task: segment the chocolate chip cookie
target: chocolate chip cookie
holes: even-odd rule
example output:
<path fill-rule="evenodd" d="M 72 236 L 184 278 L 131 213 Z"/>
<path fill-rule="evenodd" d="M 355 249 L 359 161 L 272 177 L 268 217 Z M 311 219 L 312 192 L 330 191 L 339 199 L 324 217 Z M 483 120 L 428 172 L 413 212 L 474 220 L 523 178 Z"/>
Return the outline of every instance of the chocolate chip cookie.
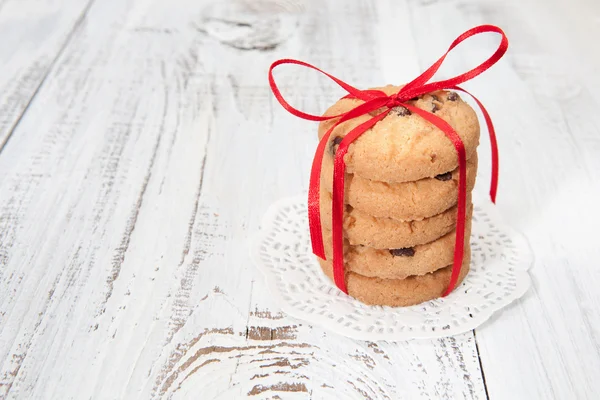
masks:
<path fill-rule="evenodd" d="M 344 263 L 346 270 L 368 277 L 376 277 L 386 279 L 403 279 L 412 275 L 423 275 L 435 271 L 448 265 L 453 262 L 456 235 L 453 231 L 429 243 L 411 247 L 391 249 L 376 249 L 364 246 L 352 246 L 345 239 L 344 250 Z M 326 255 L 328 260 L 332 258 L 332 238 L 330 230 L 324 229 L 323 234 Z M 465 233 L 465 247 L 469 247 L 470 233 L 470 224 L 468 222 Z"/>
<path fill-rule="evenodd" d="M 379 249 L 394 249 L 411 247 L 433 241 L 455 230 L 457 207 L 455 206 L 437 215 L 419 220 L 407 221 L 401 221 L 384 217 L 375 217 L 347 205 L 346 204 L 343 225 L 345 236 L 351 245 L 361 245 Z M 331 193 L 321 189 L 321 212 L 322 224 L 326 229 L 331 229 L 332 202 Z M 467 220 L 471 220 L 472 207 L 470 194 L 467 199 Z"/>
<path fill-rule="evenodd" d="M 350 145 L 344 158 L 348 172 L 369 180 L 388 182 L 402 182 L 413 181 L 445 174 L 458 167 L 458 158 L 454 145 L 441 130 L 420 116 L 403 107 L 396 107 L 382 120 L 369 129 Z M 467 159 L 474 154 L 479 143 L 480 128 L 476 114 L 473 109 L 454 92 L 440 90 L 411 100 L 410 104 L 433 113 L 449 123 L 456 131 L 464 143 Z M 345 122 L 333 130 L 327 157 L 333 157 L 341 138 L 355 127 L 371 118 L 373 115 L 364 115 Z M 334 115 L 348 111 L 363 101 L 348 99 L 341 99 L 326 111 L 325 115 Z M 335 119 L 319 123 L 319 139 L 337 121 Z M 390 94 L 397 92 L 401 87 L 389 85 L 378 89 Z"/>
<path fill-rule="evenodd" d="M 367 304 L 374 305 L 399 306 L 409 306 L 440 297 L 446 289 L 450 281 L 452 266 L 448 265 L 431 273 L 423 275 L 410 276 L 404 279 L 386 279 L 369 277 L 350 271 L 346 271 L 346 282 L 349 295 Z M 469 270 L 470 260 L 470 248 L 466 248 L 462 266 L 457 285 L 461 284 Z M 333 281 L 333 273 L 331 261 L 318 260 L 324 273 Z"/>
<path fill-rule="evenodd" d="M 429 217 L 443 212 L 457 203 L 459 172 L 458 168 L 452 171 L 429 178 L 411 182 L 391 183 L 370 180 L 354 174 L 346 174 L 345 181 L 345 202 L 354 208 L 376 217 L 388 217 L 400 220 L 415 220 Z M 333 163 L 331 157 L 324 157 L 321 174 L 321 183 L 323 188 L 330 192 L 332 191 L 333 171 Z M 475 184 L 477 169 L 477 155 L 476 153 L 467 161 L 467 191 L 471 191 Z"/>

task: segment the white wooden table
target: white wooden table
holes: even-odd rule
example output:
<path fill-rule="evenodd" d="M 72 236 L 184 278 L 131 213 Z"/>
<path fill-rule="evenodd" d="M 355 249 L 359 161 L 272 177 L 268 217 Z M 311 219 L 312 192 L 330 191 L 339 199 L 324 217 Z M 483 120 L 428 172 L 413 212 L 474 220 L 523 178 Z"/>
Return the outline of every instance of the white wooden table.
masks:
<path fill-rule="evenodd" d="M 0 399 L 265 399 L 597 399 L 600 395 L 600 210 L 600 46 L 600 2 L 593 0 L 380 0 L 376 1 L 294 0 L 219 1 L 189 0 L 0 0 Z M 536 258 L 532 271 L 533 286 L 525 297 L 474 331 L 446 339 L 390 343 L 363 342 L 347 339 L 282 314 L 248 255 L 248 239 L 258 228 L 261 216 L 273 200 L 306 191 L 310 163 L 316 143 L 316 125 L 294 118 L 279 107 L 267 87 L 266 72 L 271 61 L 288 56 L 309 61 L 360 87 L 406 82 L 432 63 L 459 33 L 482 22 L 505 28 L 512 45 L 506 57 L 484 75 L 466 84 L 487 106 L 497 126 L 502 160 L 498 206 L 510 224 L 528 236 Z M 308 70 L 290 69 L 277 77 L 292 103 L 317 113 L 343 93 Z M 442 75 L 450 76 L 472 67 L 496 47 L 496 36 L 474 39 L 447 62 Z M 489 176 L 488 142 L 482 140 L 478 189 L 485 192 Z"/>

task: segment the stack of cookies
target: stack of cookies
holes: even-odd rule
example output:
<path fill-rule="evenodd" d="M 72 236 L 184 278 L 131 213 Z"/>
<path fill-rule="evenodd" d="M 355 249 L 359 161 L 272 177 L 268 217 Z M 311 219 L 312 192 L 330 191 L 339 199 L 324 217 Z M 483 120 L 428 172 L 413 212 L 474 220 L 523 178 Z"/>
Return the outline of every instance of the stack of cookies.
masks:
<path fill-rule="evenodd" d="M 348 294 L 368 304 L 395 306 L 408 306 L 439 297 L 445 290 L 450 280 L 454 253 L 459 175 L 457 154 L 453 145 L 441 130 L 404 107 L 396 107 L 382 120 L 351 144 L 344 159 L 346 164 L 344 228 L 344 261 Z M 475 183 L 477 168 L 477 148 L 479 141 L 479 124 L 474 110 L 453 91 L 437 91 L 412 100 L 409 104 L 434 113 L 452 126 L 461 138 L 465 146 L 467 159 L 467 216 L 464 260 L 458 284 L 463 280 L 469 270 L 470 256 L 469 240 L 471 225 L 472 206 L 470 193 Z M 333 170 L 333 157 L 342 138 L 355 127 L 379 113 L 375 112 L 342 123 L 332 131 L 322 166 L 321 185 L 321 213 L 327 261 L 319 260 L 325 273 L 333 280 L 331 223 Z M 346 112 L 360 104 L 360 100 L 342 99 L 328 109 L 325 115 L 335 115 Z M 319 137 L 323 136 L 337 120 L 322 122 L 319 128 Z M 389 94 L 397 93 L 401 87 L 390 85 L 379 89 Z"/>

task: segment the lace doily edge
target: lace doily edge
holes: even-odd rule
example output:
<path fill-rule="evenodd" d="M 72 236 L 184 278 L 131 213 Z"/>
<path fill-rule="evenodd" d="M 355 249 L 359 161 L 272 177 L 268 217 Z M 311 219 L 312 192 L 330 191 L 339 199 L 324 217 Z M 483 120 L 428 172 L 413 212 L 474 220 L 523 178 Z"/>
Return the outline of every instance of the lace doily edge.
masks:
<path fill-rule="evenodd" d="M 287 306 L 287 302 L 278 288 L 276 280 L 270 269 L 263 260 L 259 250 L 261 244 L 266 238 L 268 233 L 264 228 L 273 224 L 281 209 L 287 205 L 306 201 L 306 196 L 298 195 L 282 198 L 271 204 L 262 219 L 259 231 L 250 238 L 250 254 L 253 262 L 264 276 L 268 289 L 283 310 L 290 316 L 321 327 L 337 334 L 353 339 L 371 341 L 390 341 L 395 342 L 402 341 L 435 339 L 457 335 L 472 331 L 487 321 L 495 314 L 522 297 L 527 291 L 531 285 L 531 278 L 528 271 L 533 264 L 533 253 L 529 243 L 523 234 L 503 222 L 494 204 L 478 195 L 473 196 L 474 203 L 478 206 L 484 207 L 486 212 L 493 215 L 495 223 L 501 225 L 502 229 L 512 233 L 511 239 L 518 240 L 520 245 L 527 249 L 527 253 L 522 254 L 520 259 L 516 266 L 518 284 L 512 296 L 504 298 L 495 305 L 479 313 L 467 324 L 459 325 L 445 330 L 416 332 L 412 331 L 405 332 L 381 333 L 366 332 L 349 329 L 343 329 L 338 325 L 329 323 L 329 318 L 316 314 L 306 313 L 301 310 Z M 326 283 L 330 285 L 332 290 L 338 290 L 335 286 L 321 271 L 322 277 Z M 380 308 L 384 310 L 390 307 L 380 306 L 365 306 L 367 307 Z M 334 296 L 348 296 L 340 292 Z M 454 290 L 459 291 L 464 283 Z M 349 296 L 352 301 L 357 301 Z"/>

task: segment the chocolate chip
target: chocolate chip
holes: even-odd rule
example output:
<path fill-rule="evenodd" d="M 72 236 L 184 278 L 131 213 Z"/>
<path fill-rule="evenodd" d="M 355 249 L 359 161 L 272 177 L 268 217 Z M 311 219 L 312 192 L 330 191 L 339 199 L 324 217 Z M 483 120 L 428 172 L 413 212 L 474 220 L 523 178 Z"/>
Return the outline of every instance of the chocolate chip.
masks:
<path fill-rule="evenodd" d="M 458 94 L 454 92 L 449 92 L 446 98 L 449 101 L 457 101 L 459 98 Z"/>
<path fill-rule="evenodd" d="M 399 116 L 407 116 L 411 115 L 411 113 L 409 109 L 405 107 L 401 106 L 397 106 L 391 109 Z"/>
<path fill-rule="evenodd" d="M 452 179 L 452 172 L 446 172 L 448 173 L 440 174 L 435 176 L 435 179 L 442 181 L 447 181 Z"/>
<path fill-rule="evenodd" d="M 441 102 L 438 96 L 437 96 L 433 94 L 431 94 L 432 97 L 434 101 Z"/>
<path fill-rule="evenodd" d="M 332 154 L 335 154 L 337 150 L 337 146 L 342 142 L 343 138 L 344 137 L 337 136 L 333 138 L 330 148 L 330 150 Z"/>
<path fill-rule="evenodd" d="M 420 97 L 416 96 L 418 97 L 411 98 L 410 101 L 415 101 L 419 100 Z"/>
<path fill-rule="evenodd" d="M 414 248 L 400 248 L 398 249 L 390 249 L 389 251 L 391 255 L 395 257 L 398 256 L 408 257 L 412 257 L 416 254 Z"/>
<path fill-rule="evenodd" d="M 432 103 L 432 108 L 431 112 L 434 113 L 439 110 L 440 110 L 440 108 L 436 103 Z"/>

